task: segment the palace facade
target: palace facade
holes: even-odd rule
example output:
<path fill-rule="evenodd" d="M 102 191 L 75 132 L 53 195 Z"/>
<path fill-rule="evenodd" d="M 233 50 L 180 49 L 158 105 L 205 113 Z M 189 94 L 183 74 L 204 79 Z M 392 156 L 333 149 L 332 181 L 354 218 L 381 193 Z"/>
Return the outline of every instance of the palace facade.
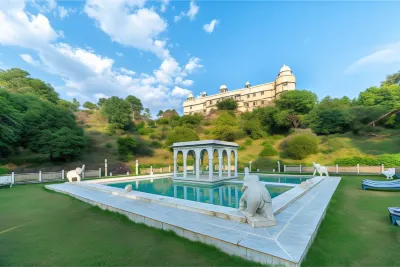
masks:
<path fill-rule="evenodd" d="M 243 88 L 231 91 L 228 91 L 228 88 L 225 84 L 220 86 L 219 92 L 220 93 L 208 96 L 206 92 L 202 92 L 200 96 L 196 98 L 191 94 L 188 95 L 187 99 L 183 104 L 184 115 L 187 115 L 197 113 L 201 113 L 205 115 L 209 114 L 212 109 L 217 109 L 217 103 L 228 98 L 234 99 L 238 104 L 238 111 L 241 112 L 251 111 L 255 108 L 268 105 L 284 91 L 295 90 L 296 84 L 296 79 L 289 66 L 283 65 L 276 80 L 271 82 L 258 85 L 252 85 L 247 81 Z"/>

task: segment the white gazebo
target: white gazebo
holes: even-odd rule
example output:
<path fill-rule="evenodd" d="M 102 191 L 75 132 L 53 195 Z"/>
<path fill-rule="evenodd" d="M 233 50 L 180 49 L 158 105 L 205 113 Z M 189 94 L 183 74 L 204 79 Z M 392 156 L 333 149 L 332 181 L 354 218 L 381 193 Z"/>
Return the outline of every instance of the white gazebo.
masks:
<path fill-rule="evenodd" d="M 215 140 L 203 140 L 201 141 L 195 141 L 174 143 L 172 146 L 174 154 L 174 179 L 179 180 L 213 182 L 229 179 L 238 178 L 238 151 L 239 145 L 235 143 Z M 179 167 L 177 164 L 178 154 L 182 152 L 183 160 L 183 172 L 179 173 Z M 200 168 L 205 157 L 205 153 L 207 153 L 208 163 L 206 161 L 206 170 Z M 187 161 L 189 155 L 193 156 L 194 162 L 193 166 L 188 166 Z M 218 157 L 218 164 L 214 164 L 214 155 Z M 227 164 L 224 164 L 224 157 L 226 158 Z M 232 167 L 231 162 L 232 158 L 234 162 Z"/>

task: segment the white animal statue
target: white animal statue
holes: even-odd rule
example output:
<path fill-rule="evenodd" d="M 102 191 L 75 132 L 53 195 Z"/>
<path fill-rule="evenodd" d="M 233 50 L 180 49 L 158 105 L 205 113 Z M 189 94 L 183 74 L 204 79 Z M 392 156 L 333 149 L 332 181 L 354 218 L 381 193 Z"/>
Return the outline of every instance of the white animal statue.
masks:
<path fill-rule="evenodd" d="M 276 221 L 273 213 L 272 206 L 272 200 L 270 194 L 264 184 L 259 181 L 259 177 L 256 175 L 249 175 L 249 170 L 246 166 L 244 181 L 243 185 L 242 190 L 244 190 L 243 194 L 240 200 L 240 204 L 239 209 L 245 215 L 252 227 L 265 227 L 269 226 L 276 225 Z M 245 202 L 247 207 L 245 209 Z"/>
<path fill-rule="evenodd" d="M 85 169 L 85 165 L 83 165 L 82 168 L 78 167 L 74 170 L 69 171 L 67 174 L 67 178 L 69 182 L 73 182 L 72 178 L 76 178 L 77 182 L 80 182 L 81 180 L 81 175 Z"/>
<path fill-rule="evenodd" d="M 327 172 L 327 167 L 323 166 L 321 166 L 321 165 L 314 162 L 313 163 L 314 167 L 314 171 L 313 176 L 315 176 L 317 171 L 320 175 L 321 176 L 323 176 L 324 173 L 327 177 L 329 177 L 328 170 Z"/>
<path fill-rule="evenodd" d="M 395 168 L 388 168 L 388 169 L 383 171 L 382 174 L 386 176 L 387 179 L 393 179 L 393 177 L 395 174 Z"/>
<path fill-rule="evenodd" d="M 127 192 L 131 192 L 132 190 L 132 186 L 133 185 L 129 184 L 125 186 L 125 191 Z"/>

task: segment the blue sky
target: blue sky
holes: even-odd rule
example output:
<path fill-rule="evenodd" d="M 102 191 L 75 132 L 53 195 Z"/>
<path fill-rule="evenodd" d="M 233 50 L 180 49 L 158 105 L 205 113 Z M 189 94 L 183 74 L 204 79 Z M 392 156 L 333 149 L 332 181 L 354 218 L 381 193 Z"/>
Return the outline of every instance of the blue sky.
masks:
<path fill-rule="evenodd" d="M 18 67 L 28 70 L 32 76 L 46 80 L 54 86 L 62 98 L 69 99 L 75 97 L 81 101 L 96 101 L 98 97 L 137 95 L 155 114 L 159 109 L 174 108 L 181 112 L 181 103 L 190 91 L 196 95 L 205 90 L 209 94 L 215 94 L 221 84 L 227 84 L 229 89 L 242 88 L 247 79 L 253 84 L 273 81 L 282 65 L 289 65 L 297 78 L 297 88 L 311 90 L 321 98 L 327 95 L 356 97 L 360 91 L 379 83 L 387 75 L 400 69 L 400 2 L 312 2 L 185 1 L 103 0 L 71 1 L 8 0 L 0 2 L 0 69 Z"/>

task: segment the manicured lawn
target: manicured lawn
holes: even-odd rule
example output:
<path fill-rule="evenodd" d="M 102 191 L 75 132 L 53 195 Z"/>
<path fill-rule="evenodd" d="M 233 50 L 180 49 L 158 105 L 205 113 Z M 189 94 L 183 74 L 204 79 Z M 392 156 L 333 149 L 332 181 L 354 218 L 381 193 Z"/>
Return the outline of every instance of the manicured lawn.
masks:
<path fill-rule="evenodd" d="M 172 233 L 150 228 L 144 225 L 133 223 L 123 216 L 101 210 L 80 201 L 64 195 L 46 191 L 43 185 L 22 185 L 11 188 L 0 189 L 0 266 L 24 266 L 28 265 L 45 266 L 244 266 L 257 265 L 237 257 L 232 257 L 219 251 L 215 248 L 181 238 Z"/>
<path fill-rule="evenodd" d="M 186 240 L 173 234 L 131 222 L 122 216 L 103 211 L 67 196 L 45 191 L 42 185 L 24 185 L 6 189 L 0 189 L 0 266 L 9 265 L 65 265 L 74 266 L 115 265 L 124 266 L 128 265 L 175 266 L 252 266 L 257 265 L 235 257 L 231 257 L 212 247 Z M 400 228 L 391 226 L 388 217 L 387 206 L 400 206 L 400 192 L 388 192 L 362 191 L 360 187 L 361 180 L 365 177 L 346 176 L 342 180 L 330 204 L 325 219 L 302 266 L 399 266 L 398 254 L 400 250 Z"/>
<path fill-rule="evenodd" d="M 387 207 L 392 206 L 400 206 L 400 192 L 362 191 L 360 185 L 362 180 L 367 177 L 348 176 L 343 178 L 332 199 L 325 218 L 321 225 L 317 236 L 302 266 L 400 266 L 400 261 L 398 256 L 400 249 L 400 227 L 395 227 L 390 224 Z M 378 180 L 385 180 L 381 177 L 377 178 L 372 177 L 371 179 Z"/>

